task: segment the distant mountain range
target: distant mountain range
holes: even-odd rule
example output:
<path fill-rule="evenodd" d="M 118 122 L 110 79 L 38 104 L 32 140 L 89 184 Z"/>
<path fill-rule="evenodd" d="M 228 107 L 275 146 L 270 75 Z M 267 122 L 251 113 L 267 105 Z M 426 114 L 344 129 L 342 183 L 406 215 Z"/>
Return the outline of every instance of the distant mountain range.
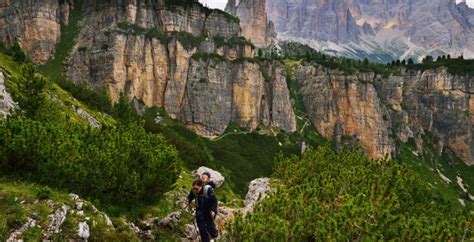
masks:
<path fill-rule="evenodd" d="M 267 10 L 268 18 L 273 22 L 280 40 L 294 40 L 308 44 L 313 47 L 328 53 L 354 58 L 368 58 L 373 61 L 386 62 L 396 59 L 407 59 L 412 58 L 419 61 L 425 55 L 439 56 L 444 55 L 458 56 L 462 55 L 466 58 L 474 58 L 474 9 L 469 8 L 464 0 L 457 5 L 455 0 L 274 0 L 267 2 Z"/>

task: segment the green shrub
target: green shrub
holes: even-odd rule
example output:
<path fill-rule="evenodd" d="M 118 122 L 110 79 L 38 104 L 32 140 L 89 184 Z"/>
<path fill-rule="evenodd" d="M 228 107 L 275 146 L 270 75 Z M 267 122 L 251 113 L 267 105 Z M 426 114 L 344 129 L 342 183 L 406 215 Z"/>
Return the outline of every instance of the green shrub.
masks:
<path fill-rule="evenodd" d="M 406 167 L 385 159 L 371 160 L 355 151 L 345 150 L 338 154 L 332 151 L 330 144 L 314 150 L 308 150 L 302 157 L 278 158 L 274 170 L 274 177 L 281 181 L 274 192 L 260 203 L 250 215 L 237 217 L 236 221 L 229 228 L 230 240 L 258 240 L 263 236 L 280 241 L 306 241 L 325 240 L 346 241 L 399 240 L 403 241 L 424 240 L 461 240 L 469 225 L 469 216 L 460 206 L 443 199 L 439 194 L 433 191 Z"/>
<path fill-rule="evenodd" d="M 198 36 L 194 36 L 194 35 L 187 32 L 174 32 L 172 33 L 183 46 L 186 50 L 190 50 L 197 47 L 205 40 L 205 36 L 204 35 Z"/>
<path fill-rule="evenodd" d="M 27 57 L 25 53 L 21 48 L 19 44 L 18 40 L 15 40 L 15 41 L 12 46 L 11 49 L 12 56 L 16 62 L 20 62 L 21 63 L 26 61 L 27 59 Z"/>
<path fill-rule="evenodd" d="M 41 122 L 19 117 L 10 117 L 0 122 L 0 169 L 3 175 L 21 175 L 22 178 L 78 193 L 84 196 L 98 199 L 105 202 L 114 203 L 129 203 L 150 201 L 158 198 L 171 187 L 177 177 L 177 169 L 179 162 L 176 150 L 165 142 L 163 136 L 154 134 L 147 134 L 140 124 L 134 123 L 119 127 L 95 129 L 70 122 Z"/>
<path fill-rule="evenodd" d="M 132 24 L 126 21 L 122 21 L 117 24 L 117 27 L 121 30 L 127 33 L 135 35 L 141 35 L 145 34 L 147 30 L 144 28 L 143 28 L 136 24 Z"/>
<path fill-rule="evenodd" d="M 199 52 L 199 51 L 195 53 L 190 57 L 195 60 L 199 60 L 206 61 L 211 59 L 220 62 L 226 61 L 228 59 L 224 56 L 222 56 L 216 53 L 211 53 Z"/>
<path fill-rule="evenodd" d="M 167 44 L 170 40 L 167 34 L 161 32 L 156 28 L 152 28 L 147 31 L 145 35 L 147 39 L 148 38 L 151 39 L 155 38 L 159 40 L 163 44 Z"/>
<path fill-rule="evenodd" d="M 38 190 L 36 195 L 38 199 L 42 200 L 49 199 L 51 197 L 52 191 L 50 188 L 46 187 L 42 187 L 39 189 Z"/>
<path fill-rule="evenodd" d="M 40 108 L 44 103 L 46 97 L 44 93 L 45 92 L 46 80 L 42 77 L 35 74 L 35 69 L 33 65 L 29 64 L 23 66 L 21 72 L 21 76 L 15 82 L 18 92 L 14 92 L 14 98 L 19 104 L 21 108 L 25 113 L 29 117 L 35 117 Z"/>

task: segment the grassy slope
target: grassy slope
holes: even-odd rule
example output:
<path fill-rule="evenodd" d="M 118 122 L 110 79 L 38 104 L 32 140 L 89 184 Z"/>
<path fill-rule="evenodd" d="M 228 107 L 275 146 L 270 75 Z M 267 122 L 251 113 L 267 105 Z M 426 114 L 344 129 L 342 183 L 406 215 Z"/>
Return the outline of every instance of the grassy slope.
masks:
<path fill-rule="evenodd" d="M 459 203 L 458 199 L 463 199 L 470 209 L 474 204 L 474 202 L 468 196 L 474 194 L 474 167 L 467 166 L 461 159 L 457 157 L 449 150 L 445 150 L 441 156 L 437 155 L 431 141 L 431 135 L 426 135 L 423 137 L 424 141 L 424 149 L 423 153 L 418 155 L 416 154 L 414 145 L 409 142 L 401 145 L 401 150 L 397 159 L 408 165 L 435 189 L 439 190 L 443 195 L 451 200 Z M 462 182 L 467 191 L 465 193 L 457 182 L 458 175 L 463 180 Z M 440 173 L 451 181 L 451 182 L 444 181 L 439 174 Z"/>
<path fill-rule="evenodd" d="M 85 104 L 77 100 L 68 92 L 64 90 L 55 83 L 47 80 L 47 89 L 51 97 L 58 98 L 56 99 L 62 103 L 62 114 L 70 116 L 74 120 L 82 123 L 88 125 L 87 121 L 82 118 L 70 109 L 73 106 L 80 108 L 86 111 L 99 121 L 102 125 L 113 125 L 115 122 L 110 116 L 96 111 Z M 4 54 L 0 53 L 0 69 L 2 69 L 6 77 L 5 84 L 8 91 L 13 94 L 18 92 L 18 90 L 15 81 L 21 74 L 21 65 L 13 61 L 11 57 Z"/>
<path fill-rule="evenodd" d="M 48 205 L 48 200 L 54 201 L 56 208 L 64 205 L 74 208 L 76 203 L 71 199 L 67 193 L 51 189 L 45 186 L 28 183 L 22 183 L 0 178 L 0 241 L 5 241 L 13 230 L 17 229 L 27 222 L 27 218 L 36 212 L 38 224 L 42 228 L 30 228 L 19 238 L 28 241 L 39 241 L 42 237 L 42 229 L 47 228 L 48 224 L 48 215 L 53 214 L 54 210 Z M 103 217 L 99 214 L 94 212 L 90 202 L 84 201 L 84 215 L 67 213 L 66 219 L 61 227 L 62 231 L 51 238 L 54 241 L 61 241 L 70 238 L 76 238 L 78 222 L 86 221 L 85 217 L 89 217 L 90 221 L 95 221 L 98 223 L 94 226 L 89 223 L 91 230 L 91 240 L 100 240 L 106 238 L 110 239 L 136 241 L 138 240 L 136 236 L 123 226 L 116 226 L 117 230 L 109 230 Z M 117 219 L 113 221 L 118 225 Z"/>

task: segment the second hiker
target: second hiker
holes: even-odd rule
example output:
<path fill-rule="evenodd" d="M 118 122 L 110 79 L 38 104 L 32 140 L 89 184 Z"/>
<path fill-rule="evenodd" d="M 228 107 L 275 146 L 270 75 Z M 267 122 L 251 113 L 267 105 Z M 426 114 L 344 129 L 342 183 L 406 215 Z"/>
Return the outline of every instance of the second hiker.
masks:
<path fill-rule="evenodd" d="M 218 203 L 213 188 L 209 185 L 205 185 L 203 181 L 199 177 L 193 181 L 192 185 L 193 187 L 188 196 L 187 199 L 188 206 L 195 198 L 196 202 L 196 221 L 199 229 L 201 240 L 203 242 L 209 242 L 212 238 L 216 238 L 218 234 L 214 221 L 217 211 L 217 207 Z"/>

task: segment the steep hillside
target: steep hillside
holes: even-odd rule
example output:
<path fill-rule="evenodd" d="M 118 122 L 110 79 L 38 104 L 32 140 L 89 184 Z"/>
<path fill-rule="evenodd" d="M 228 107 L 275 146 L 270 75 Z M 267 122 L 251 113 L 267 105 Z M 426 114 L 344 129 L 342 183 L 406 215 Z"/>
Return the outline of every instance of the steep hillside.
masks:
<path fill-rule="evenodd" d="M 55 1 L 42 0 L 0 5 L 5 24 L 0 27 L 0 36 L 5 45 L 0 45 L 0 204 L 6 207 L 0 211 L 0 225 L 7 224 L 0 232 L 3 240 L 18 231 L 21 238 L 77 239 L 76 229 L 90 216 L 87 224 L 91 230 L 98 224 L 90 240 L 175 240 L 195 234 L 190 211 L 181 205 L 193 177 L 190 171 L 202 166 L 219 170 L 226 180 L 216 193 L 223 206 L 223 239 L 239 240 L 264 238 L 306 240 L 323 238 L 343 240 L 403 238 L 417 240 L 471 238 L 470 215 L 474 195 L 474 109 L 472 79 L 474 61 L 441 56 L 437 61 L 428 56 L 419 64 L 398 61 L 387 65 L 330 56 L 300 44 L 283 41 L 271 48 L 256 49 L 242 27 L 249 23 L 219 10 L 211 10 L 192 0 Z M 317 6 L 334 12 L 335 22 L 327 21 L 320 31 L 329 35 L 336 32 L 352 41 L 363 32 L 377 31 L 376 27 L 356 27 L 363 5 L 348 5 L 351 11 L 345 11 L 341 0 L 330 4 L 320 0 Z M 88 210 L 96 207 L 111 217 L 115 232 L 97 212 L 85 210 L 84 215 L 64 211 L 62 204 L 72 207 L 76 205 L 69 193 L 78 194 Z M 258 190 L 274 191 L 252 214 L 252 209 L 241 209 L 243 197 L 248 191 L 259 196 Z M 51 236 L 42 232 L 52 223 L 45 218 L 55 212 L 71 214 L 71 220 L 60 224 L 65 229 Z M 264 1 L 234 2 L 235 12 L 261 15 Z M 261 16 L 259 30 L 252 33 L 268 42 L 269 23 Z M 34 34 L 40 29 L 60 32 L 46 36 Z M 42 229 L 31 228 L 34 220 Z M 276 179 L 251 180 L 270 176 Z"/>

